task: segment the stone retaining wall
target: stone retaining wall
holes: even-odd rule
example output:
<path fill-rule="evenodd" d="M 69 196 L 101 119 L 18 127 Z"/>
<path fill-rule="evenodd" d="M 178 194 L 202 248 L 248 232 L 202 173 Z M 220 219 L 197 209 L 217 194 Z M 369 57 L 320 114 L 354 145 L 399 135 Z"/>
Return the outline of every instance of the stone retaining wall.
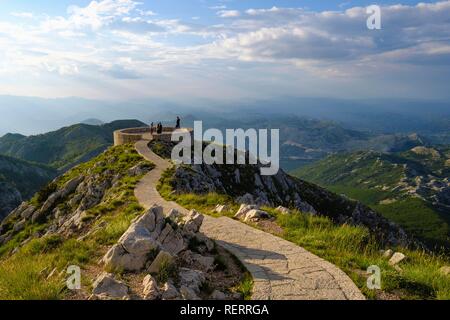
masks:
<path fill-rule="evenodd" d="M 150 134 L 150 127 L 144 127 L 140 128 L 130 128 L 126 129 L 118 130 L 114 132 L 114 144 L 115 146 L 132 143 L 135 143 L 141 140 L 155 140 L 169 142 L 171 141 L 172 132 L 175 131 L 175 127 L 164 127 L 162 134 L 155 134 L 157 133 Z M 191 136 L 193 136 L 193 129 L 189 128 L 183 128 L 179 130 L 184 130 L 190 132 Z"/>

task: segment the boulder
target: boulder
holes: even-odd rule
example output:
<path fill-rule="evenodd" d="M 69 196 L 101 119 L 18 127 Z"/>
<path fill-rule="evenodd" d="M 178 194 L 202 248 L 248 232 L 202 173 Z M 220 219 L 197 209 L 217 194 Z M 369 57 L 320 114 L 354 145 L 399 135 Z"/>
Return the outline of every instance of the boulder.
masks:
<path fill-rule="evenodd" d="M 106 267 L 113 270 L 134 271 L 138 271 L 142 270 L 145 266 L 147 261 L 147 255 L 143 255 L 137 256 L 129 253 L 123 248 L 121 244 L 115 244 L 106 254 L 102 260 Z"/>
<path fill-rule="evenodd" d="M 150 275 L 148 275 L 144 278 L 143 283 L 143 296 L 145 300 L 155 300 L 159 298 L 160 294 L 157 284 L 156 280 Z"/>
<path fill-rule="evenodd" d="M 255 221 L 253 222 L 258 221 L 262 219 L 269 219 L 270 217 L 270 216 L 267 212 L 260 210 L 259 210 L 254 209 L 249 211 L 245 214 L 244 221 L 246 222 Z"/>
<path fill-rule="evenodd" d="M 234 300 L 243 300 L 243 296 L 242 293 L 238 292 L 236 292 L 232 294 L 231 297 Z"/>
<path fill-rule="evenodd" d="M 275 210 L 280 213 L 283 214 L 289 214 L 290 212 L 291 211 L 287 208 L 282 206 L 278 206 Z"/>
<path fill-rule="evenodd" d="M 174 231 L 170 233 L 169 234 L 162 243 L 161 245 L 162 249 L 168 252 L 173 255 L 177 255 L 188 247 L 188 245 L 181 234 L 178 232 Z"/>
<path fill-rule="evenodd" d="M 131 225 L 129 229 L 123 234 L 119 241 L 119 242 L 128 253 L 134 255 L 139 256 L 146 255 L 151 251 L 159 248 L 159 244 L 156 240 L 152 238 L 150 231 L 141 225 L 136 223 Z"/>
<path fill-rule="evenodd" d="M 164 265 L 171 264 L 174 260 L 172 255 L 169 253 L 164 251 L 160 251 L 149 267 L 147 271 L 152 274 L 156 274 L 160 272 L 162 266 Z"/>
<path fill-rule="evenodd" d="M 192 289 L 185 286 L 182 286 L 180 289 L 180 291 L 181 295 L 184 300 L 200 300 L 200 299 L 197 295 Z"/>
<path fill-rule="evenodd" d="M 230 207 L 226 205 L 221 205 L 219 204 L 215 207 L 214 212 L 218 213 L 222 213 L 230 210 Z"/>
<path fill-rule="evenodd" d="M 393 254 L 389 261 L 389 263 L 391 266 L 395 266 L 397 265 L 405 259 L 406 259 L 406 257 L 403 253 L 397 252 Z"/>
<path fill-rule="evenodd" d="M 227 297 L 223 292 L 216 290 L 210 295 L 210 299 L 215 300 L 226 300 L 227 298 Z"/>
<path fill-rule="evenodd" d="M 191 289 L 197 294 L 200 292 L 200 288 L 201 286 L 205 281 L 206 280 L 203 272 L 196 270 L 185 268 L 181 268 L 179 272 L 179 277 L 181 286 L 185 286 Z"/>
<path fill-rule="evenodd" d="M 118 241 L 118 243 L 109 250 L 103 259 L 104 264 L 112 268 L 127 271 L 139 271 L 144 268 L 151 252 L 160 250 L 162 243 L 158 240 L 162 233 L 161 230 L 164 220 L 163 212 L 161 207 L 153 207 L 143 215 L 136 219 Z M 164 244 L 172 251 L 168 252 L 175 252 L 179 245 L 175 240 L 176 246 L 172 242 Z M 172 241 L 172 238 L 166 241 Z"/>
<path fill-rule="evenodd" d="M 93 285 L 93 294 L 98 296 L 99 295 L 104 295 L 111 298 L 116 299 L 124 299 L 128 298 L 128 293 L 129 289 L 123 282 L 115 280 L 113 274 L 107 273 L 103 273 L 96 279 Z"/>
<path fill-rule="evenodd" d="M 25 228 L 26 222 L 25 218 L 24 220 L 23 218 L 22 220 L 14 224 L 13 231 L 14 235 L 15 234 L 21 231 Z"/>
<path fill-rule="evenodd" d="M 21 212 L 21 216 L 22 218 L 27 220 L 32 216 L 36 209 L 34 206 L 30 205 L 25 209 L 25 210 Z"/>
<path fill-rule="evenodd" d="M 214 257 L 204 256 L 203 256 L 199 254 L 193 253 L 191 257 L 192 261 L 200 266 L 202 270 L 207 272 L 213 269 L 214 267 L 214 261 L 215 261 Z"/>
<path fill-rule="evenodd" d="M 258 206 L 254 205 L 246 204 L 242 204 L 237 212 L 234 217 L 239 219 L 245 217 L 245 214 L 250 211 L 255 209 L 259 209 Z"/>
<path fill-rule="evenodd" d="M 387 259 L 390 259 L 393 255 L 394 254 L 393 250 L 389 249 L 383 252 L 383 257 Z"/>
<path fill-rule="evenodd" d="M 184 230 L 187 232 L 196 233 L 199 231 L 204 219 L 204 216 L 196 211 L 195 210 L 191 210 L 188 215 L 184 217 Z"/>
<path fill-rule="evenodd" d="M 82 176 L 78 176 L 80 177 L 76 177 L 67 182 L 61 190 L 60 192 L 60 196 L 63 198 L 74 192 L 82 181 L 84 180 L 84 177 Z"/>
<path fill-rule="evenodd" d="M 166 282 L 161 290 L 161 298 L 164 300 L 173 300 L 178 299 L 180 298 L 180 294 L 176 288 L 171 282 Z"/>
<path fill-rule="evenodd" d="M 207 251 L 210 252 L 214 250 L 215 245 L 214 241 L 204 235 L 205 234 L 200 233 L 196 233 L 195 236 L 195 238 L 197 241 L 202 243 L 205 244 Z"/>
<path fill-rule="evenodd" d="M 181 215 L 179 211 L 175 209 L 171 209 L 168 214 L 167 217 L 168 218 L 173 221 L 176 222 L 180 219 Z"/>

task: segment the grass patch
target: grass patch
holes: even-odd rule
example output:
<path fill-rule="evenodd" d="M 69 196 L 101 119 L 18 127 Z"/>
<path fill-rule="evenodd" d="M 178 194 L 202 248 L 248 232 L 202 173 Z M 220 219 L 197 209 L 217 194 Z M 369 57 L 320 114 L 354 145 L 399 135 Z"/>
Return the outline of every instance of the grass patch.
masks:
<path fill-rule="evenodd" d="M 225 215 L 214 212 L 216 205 L 220 204 L 229 206 L 230 210 L 225 213 L 226 216 L 232 217 L 234 212 L 239 208 L 239 205 L 235 204 L 233 200 L 230 196 L 224 194 L 212 193 L 201 195 L 191 193 L 189 194 L 177 194 L 172 191 L 174 191 L 172 185 L 173 181 L 174 168 L 170 168 L 164 172 L 157 186 L 157 190 L 163 198 L 169 201 L 174 201 L 189 210 L 193 209 L 215 217 L 223 216 Z"/>
<path fill-rule="evenodd" d="M 366 279 L 359 271 L 365 271 L 370 265 L 378 265 L 382 271 L 382 289 L 387 292 L 394 292 L 405 299 L 450 299 L 450 279 L 439 272 L 441 267 L 450 263 L 448 257 L 430 254 L 425 252 L 403 248 L 393 248 L 403 253 L 408 257 L 407 261 L 401 264 L 403 271 L 399 272 L 390 266 L 387 261 L 380 253 L 380 247 L 371 237 L 368 229 L 361 227 L 345 225 L 339 226 L 334 224 L 327 218 L 308 215 L 297 212 L 290 215 L 282 215 L 272 210 L 264 208 L 276 216 L 276 221 L 284 230 L 283 237 L 288 240 L 337 265 L 350 276 L 368 298 L 375 298 L 377 293 L 366 288 Z"/>
<path fill-rule="evenodd" d="M 251 300 L 252 293 L 253 287 L 254 284 L 253 279 L 250 273 L 246 272 L 241 282 L 235 289 L 235 291 L 241 294 L 243 299 L 246 300 Z"/>

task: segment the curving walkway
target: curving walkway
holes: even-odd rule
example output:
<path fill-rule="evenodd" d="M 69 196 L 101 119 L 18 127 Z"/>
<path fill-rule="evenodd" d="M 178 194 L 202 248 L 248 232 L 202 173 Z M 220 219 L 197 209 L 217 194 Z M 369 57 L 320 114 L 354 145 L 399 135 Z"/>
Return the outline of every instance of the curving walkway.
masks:
<path fill-rule="evenodd" d="M 216 218 L 205 216 L 201 231 L 237 257 L 253 276 L 254 284 L 252 299 L 257 300 L 361 300 L 365 299 L 361 292 L 346 274 L 334 265 L 316 256 L 302 248 L 292 243 L 254 228 L 235 220 L 226 217 Z M 176 209 L 183 213 L 188 213 L 186 209 L 173 202 L 169 202 L 162 198 L 155 188 L 163 172 L 171 166 L 170 162 L 161 158 L 152 152 L 147 146 L 152 136 L 147 136 L 135 145 L 137 151 L 146 159 L 154 163 L 156 167 L 141 180 L 135 190 L 135 195 L 142 206 L 149 208 L 155 204 L 162 206 L 165 210 Z"/>

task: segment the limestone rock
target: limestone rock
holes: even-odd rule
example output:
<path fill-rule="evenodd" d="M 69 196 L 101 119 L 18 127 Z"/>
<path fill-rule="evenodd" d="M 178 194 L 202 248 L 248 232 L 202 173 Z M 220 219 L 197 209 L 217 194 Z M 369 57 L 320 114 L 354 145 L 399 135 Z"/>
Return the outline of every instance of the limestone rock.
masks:
<path fill-rule="evenodd" d="M 173 261 L 173 256 L 169 253 L 164 251 L 160 251 L 157 256 L 153 261 L 147 271 L 153 274 L 157 274 L 160 270 L 163 265 L 171 264 Z"/>
<path fill-rule="evenodd" d="M 160 294 L 157 284 L 156 280 L 150 275 L 148 275 L 144 278 L 143 283 L 143 296 L 145 300 L 155 300 L 159 298 Z"/>
<path fill-rule="evenodd" d="M 66 183 L 60 192 L 60 196 L 63 198 L 74 192 L 82 181 L 83 181 L 84 177 L 83 176 L 79 176 L 72 179 Z"/>
<path fill-rule="evenodd" d="M 188 232 L 196 233 L 199 231 L 204 219 L 204 216 L 194 210 L 191 210 L 188 215 L 184 217 L 184 221 L 185 225 L 184 226 L 184 230 Z"/>
<path fill-rule="evenodd" d="M 191 289 L 197 294 L 200 292 L 200 288 L 201 286 L 205 281 L 205 277 L 203 273 L 203 272 L 186 268 L 181 268 L 179 274 L 180 282 L 181 286 L 185 286 Z"/>
<path fill-rule="evenodd" d="M 173 221 L 176 222 L 177 222 L 179 218 L 180 220 L 181 215 L 179 211 L 175 209 L 171 209 L 168 214 L 167 217 L 168 218 Z"/>
<path fill-rule="evenodd" d="M 210 252 L 213 250 L 214 250 L 215 245 L 214 241 L 204 235 L 205 234 L 200 233 L 196 233 L 195 236 L 195 237 L 197 241 L 202 243 L 205 244 L 207 251 Z"/>
<path fill-rule="evenodd" d="M 246 213 L 252 210 L 256 210 L 260 208 L 259 207 L 255 205 L 246 204 L 242 204 L 237 212 L 234 217 L 239 219 L 245 217 Z"/>
<path fill-rule="evenodd" d="M 26 222 L 25 218 L 24 220 L 23 218 L 22 220 L 16 223 L 13 228 L 13 233 L 15 233 L 15 234 L 21 231 L 25 228 Z"/>
<path fill-rule="evenodd" d="M 405 259 L 406 259 L 406 257 L 403 253 L 397 252 L 393 254 L 389 261 L 389 263 L 391 266 L 395 266 L 397 265 Z"/>
<path fill-rule="evenodd" d="M 143 269 L 147 261 L 147 256 L 145 255 L 137 256 L 130 254 L 125 250 L 121 244 L 116 244 L 109 250 L 103 258 L 102 261 L 105 265 L 107 267 L 114 270 L 135 271 L 139 271 Z"/>
<path fill-rule="evenodd" d="M 187 248 L 187 245 L 184 240 L 181 234 L 175 231 L 170 224 L 167 224 L 157 240 L 161 245 L 162 249 L 168 252 L 173 255 L 177 255 L 180 252 Z"/>
<path fill-rule="evenodd" d="M 96 280 L 93 285 L 93 295 L 104 295 L 111 298 L 116 299 L 124 299 L 128 297 L 128 293 L 129 289 L 123 282 L 115 280 L 113 274 L 103 273 Z"/>
<path fill-rule="evenodd" d="M 215 207 L 214 212 L 219 213 L 223 213 L 230 210 L 229 206 L 225 205 L 221 205 L 219 204 Z"/>
<path fill-rule="evenodd" d="M 210 299 L 215 300 L 226 300 L 227 298 L 227 297 L 223 292 L 216 290 L 210 295 Z"/>
<path fill-rule="evenodd" d="M 128 253 L 133 255 L 140 256 L 145 255 L 159 247 L 159 245 L 156 240 L 152 238 L 150 231 L 138 223 L 136 223 L 131 225 L 129 229 L 123 234 L 119 241 L 119 242 Z"/>
<path fill-rule="evenodd" d="M 262 219 L 269 219 L 270 217 L 270 216 L 267 212 L 260 210 L 259 210 L 254 209 L 249 211 L 245 214 L 244 221 L 247 222 L 254 221 L 258 221 Z"/>
<path fill-rule="evenodd" d="M 213 269 L 214 267 L 214 261 L 215 261 L 214 257 L 202 256 L 203 255 L 193 253 L 192 256 L 192 261 L 202 267 L 201 268 L 201 269 L 207 272 Z"/>
<path fill-rule="evenodd" d="M 180 291 L 181 295 L 184 300 L 200 300 L 200 299 L 197 295 L 192 289 L 185 286 L 182 286 L 180 289 Z"/>
<path fill-rule="evenodd" d="M 289 214 L 290 212 L 291 211 L 287 208 L 282 206 L 278 206 L 275 210 L 280 213 L 283 214 Z"/>
<path fill-rule="evenodd" d="M 392 249 L 389 249 L 383 252 L 383 257 L 387 259 L 390 259 L 392 257 L 394 253 Z"/>
<path fill-rule="evenodd" d="M 27 220 L 32 216 L 36 209 L 34 206 L 30 205 L 25 209 L 25 210 L 21 212 L 21 216 L 22 218 Z"/>
<path fill-rule="evenodd" d="M 156 238 L 160 236 L 164 219 L 161 207 L 153 207 L 143 215 L 134 221 L 127 231 L 123 234 L 118 243 L 109 250 L 103 259 L 104 264 L 111 268 L 116 269 L 121 269 L 127 271 L 138 271 L 144 269 L 150 253 L 155 250 L 159 250 L 161 245 Z M 172 247 L 168 245 L 166 246 L 172 248 Z"/>
<path fill-rule="evenodd" d="M 162 289 L 161 298 L 164 300 L 173 300 L 178 299 L 180 298 L 180 294 L 176 288 L 171 282 L 167 282 L 163 287 Z"/>

